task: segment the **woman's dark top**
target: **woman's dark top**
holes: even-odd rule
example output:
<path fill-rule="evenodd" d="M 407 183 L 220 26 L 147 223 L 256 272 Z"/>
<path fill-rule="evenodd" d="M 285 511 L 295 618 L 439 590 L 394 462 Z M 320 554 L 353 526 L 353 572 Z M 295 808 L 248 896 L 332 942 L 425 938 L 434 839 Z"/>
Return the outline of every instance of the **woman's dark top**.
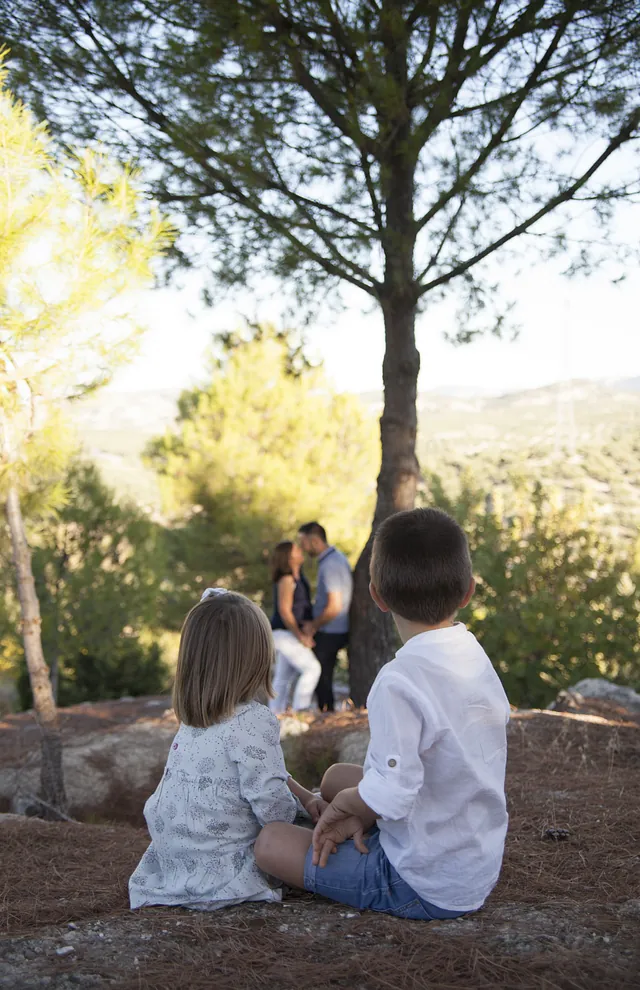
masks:
<path fill-rule="evenodd" d="M 295 582 L 292 607 L 293 616 L 296 621 L 300 629 L 305 621 L 310 621 L 313 617 L 310 588 L 309 584 L 305 576 L 301 573 L 299 577 Z M 286 630 L 286 626 L 278 610 L 278 589 L 276 583 L 273 587 L 274 610 L 271 620 L 271 629 L 276 630 L 280 629 Z"/>

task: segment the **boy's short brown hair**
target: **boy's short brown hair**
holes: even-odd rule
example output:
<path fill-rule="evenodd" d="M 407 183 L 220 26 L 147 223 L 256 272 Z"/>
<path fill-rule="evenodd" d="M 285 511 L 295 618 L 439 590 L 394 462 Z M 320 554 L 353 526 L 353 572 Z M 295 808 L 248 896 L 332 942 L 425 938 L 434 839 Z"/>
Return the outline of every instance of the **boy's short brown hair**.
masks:
<path fill-rule="evenodd" d="M 455 614 L 468 592 L 472 579 L 472 565 L 466 536 L 459 524 L 442 510 L 431 508 L 400 512 L 389 517 L 380 525 L 375 536 L 370 568 L 371 581 L 383 602 L 393 612 L 406 620 L 433 626 L 438 625 Z"/>
<path fill-rule="evenodd" d="M 275 650 L 270 625 L 262 610 L 243 595 L 228 592 L 202 600 L 187 615 L 182 629 L 173 694 L 173 705 L 177 718 L 186 725 L 205 728 L 232 715 L 236 706 L 262 695 L 272 696 L 271 673 Z"/>

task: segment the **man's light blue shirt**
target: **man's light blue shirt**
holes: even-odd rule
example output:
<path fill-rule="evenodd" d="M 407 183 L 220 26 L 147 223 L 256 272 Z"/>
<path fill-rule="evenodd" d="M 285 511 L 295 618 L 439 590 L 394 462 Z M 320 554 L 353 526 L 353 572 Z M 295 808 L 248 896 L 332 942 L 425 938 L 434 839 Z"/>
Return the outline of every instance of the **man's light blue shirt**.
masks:
<path fill-rule="evenodd" d="M 317 631 L 321 633 L 330 633 L 343 634 L 349 632 L 349 612 L 353 590 L 353 579 L 350 565 L 346 557 L 334 547 L 330 545 L 318 558 L 318 580 L 315 603 L 313 610 L 314 618 L 320 615 L 326 607 L 329 593 L 341 593 L 341 611 L 336 617 Z"/>

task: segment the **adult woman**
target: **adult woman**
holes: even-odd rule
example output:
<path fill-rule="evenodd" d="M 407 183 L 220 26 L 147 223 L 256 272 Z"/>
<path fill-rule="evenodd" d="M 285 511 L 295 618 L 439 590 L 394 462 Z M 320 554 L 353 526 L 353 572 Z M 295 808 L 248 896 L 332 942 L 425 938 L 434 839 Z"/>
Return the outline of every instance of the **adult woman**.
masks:
<path fill-rule="evenodd" d="M 287 708 L 292 684 L 296 681 L 291 706 L 295 711 L 309 708 L 321 671 L 320 664 L 312 651 L 313 639 L 302 632 L 303 623 L 313 618 L 309 585 L 301 570 L 304 556 L 299 546 L 291 541 L 283 541 L 276 546 L 272 558 L 272 577 L 274 592 L 274 610 L 271 622 L 276 650 L 276 665 L 273 683 L 275 697 L 270 703 L 271 711 L 281 713 Z"/>

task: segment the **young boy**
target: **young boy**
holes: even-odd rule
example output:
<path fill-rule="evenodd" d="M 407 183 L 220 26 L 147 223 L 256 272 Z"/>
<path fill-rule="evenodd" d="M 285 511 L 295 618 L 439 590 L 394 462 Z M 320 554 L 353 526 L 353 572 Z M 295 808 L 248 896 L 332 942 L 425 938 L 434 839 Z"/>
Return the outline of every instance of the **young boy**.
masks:
<path fill-rule="evenodd" d="M 437 509 L 420 509 L 391 515 L 378 529 L 373 546 L 370 592 L 379 609 L 392 612 L 403 646 L 378 675 L 367 700 L 371 737 L 364 767 L 337 763 L 326 772 L 321 789 L 326 805 L 313 833 L 282 822 L 266 824 L 255 843 L 257 865 L 291 886 L 298 886 L 360 909 L 371 909 L 407 918 L 429 920 L 455 917 L 480 908 L 497 881 L 502 860 L 507 823 L 504 783 L 509 703 L 489 659 L 473 635 L 454 617 L 470 600 L 475 587 L 466 535 L 455 521 Z"/>

